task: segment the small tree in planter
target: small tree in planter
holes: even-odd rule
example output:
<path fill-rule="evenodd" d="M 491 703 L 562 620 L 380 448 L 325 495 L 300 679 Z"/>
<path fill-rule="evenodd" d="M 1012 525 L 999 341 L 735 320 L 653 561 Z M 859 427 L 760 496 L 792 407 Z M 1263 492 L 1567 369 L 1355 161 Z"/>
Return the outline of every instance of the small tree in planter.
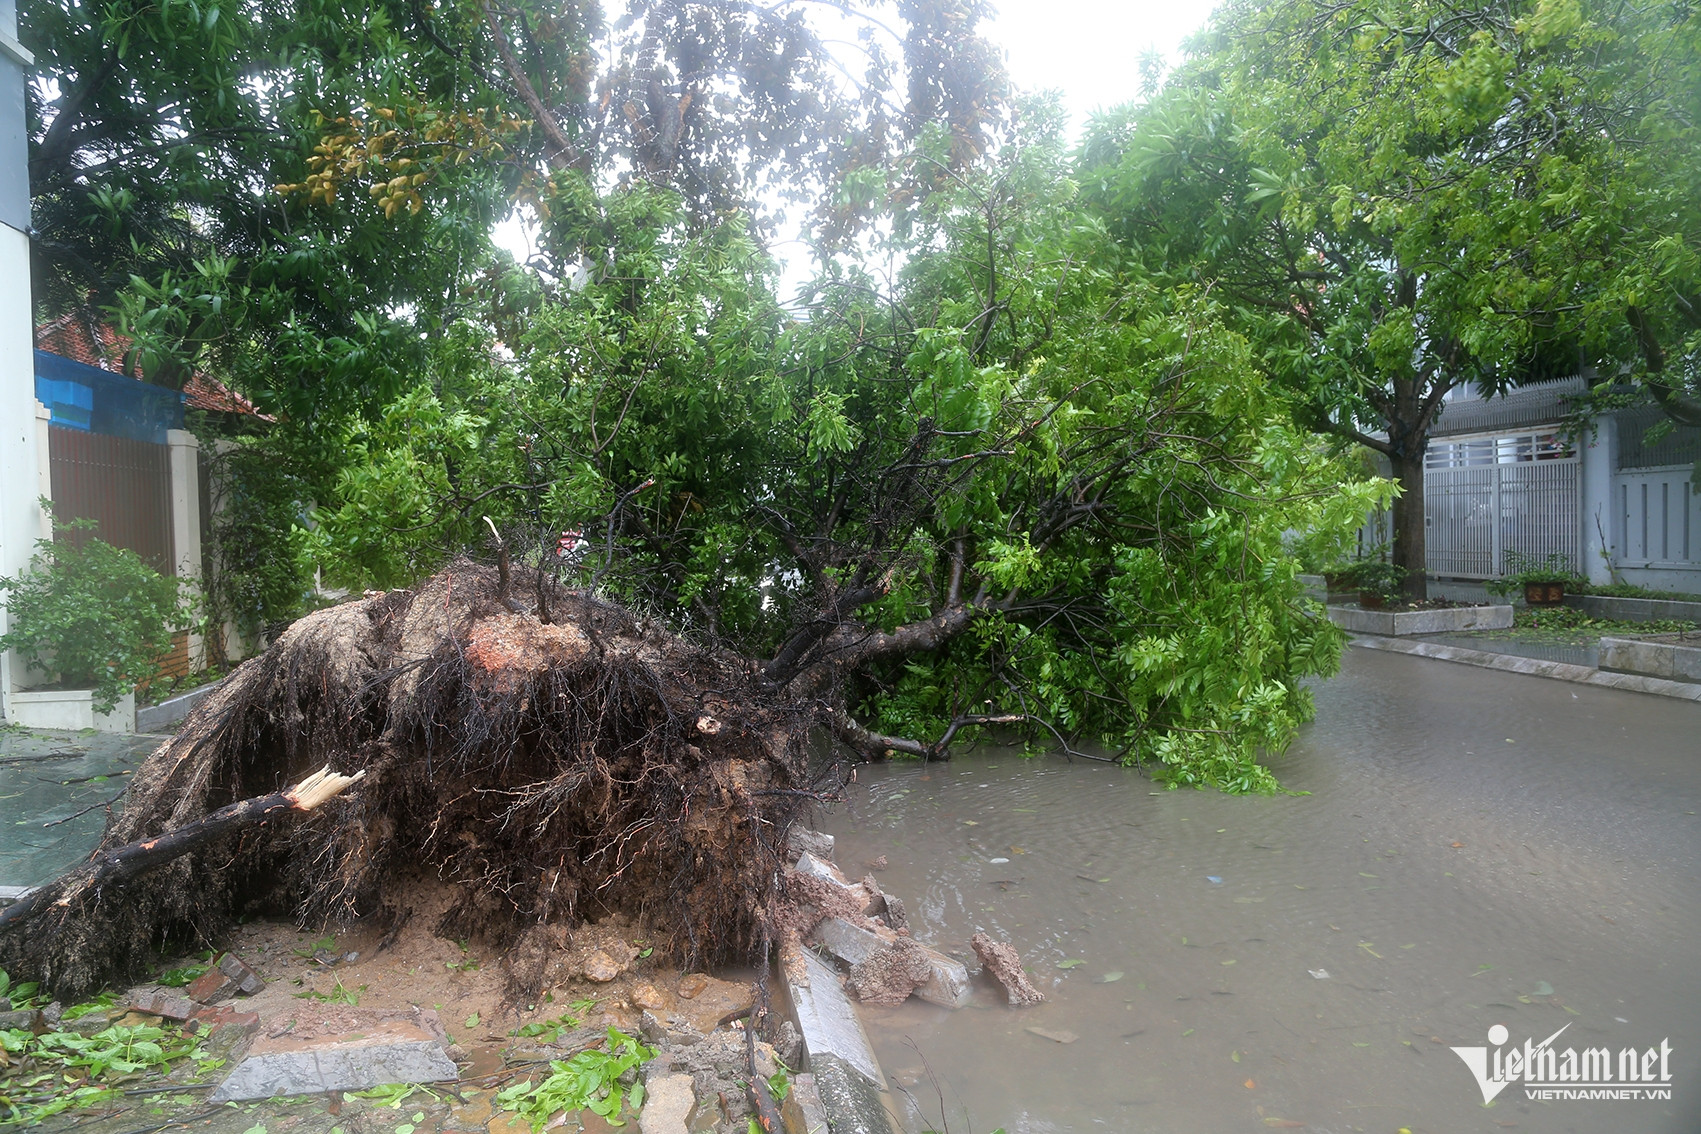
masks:
<path fill-rule="evenodd" d="M 43 672 L 61 689 L 91 689 L 96 712 L 110 712 L 124 695 L 158 672 L 160 658 L 169 651 L 173 632 L 188 625 L 195 613 L 195 602 L 184 593 L 185 581 L 158 573 L 133 552 L 92 538 L 82 546 L 47 539 L 39 540 L 29 570 L 14 578 L 0 577 L 0 587 L 9 616 L 9 632 L 0 637 L 0 650 L 16 650 L 30 669 Z M 72 521 L 59 527 L 86 530 L 94 528 L 93 521 Z"/>
<path fill-rule="evenodd" d="M 1504 599 L 1521 591 L 1529 606 L 1556 606 L 1561 603 L 1567 590 L 1578 593 L 1585 587 L 1585 581 L 1573 568 L 1569 556 L 1556 553 L 1539 560 L 1517 551 L 1508 551 L 1505 557 L 1508 574 L 1486 584 L 1487 591 Z"/>

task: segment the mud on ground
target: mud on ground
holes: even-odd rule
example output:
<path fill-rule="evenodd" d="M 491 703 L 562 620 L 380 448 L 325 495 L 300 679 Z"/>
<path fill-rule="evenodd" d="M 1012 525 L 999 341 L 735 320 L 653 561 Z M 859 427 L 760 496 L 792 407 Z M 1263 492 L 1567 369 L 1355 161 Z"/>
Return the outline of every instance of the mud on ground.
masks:
<path fill-rule="evenodd" d="M 514 959 L 472 940 L 450 941 L 419 928 L 406 928 L 387 943 L 378 924 L 357 923 L 321 934 L 300 931 L 286 922 L 260 921 L 236 926 L 221 943 L 267 982 L 262 992 L 221 1003 L 261 1017 L 256 1036 L 289 1034 L 309 1041 L 316 1026 L 340 1006 L 379 1011 L 419 1008 L 437 1012 L 462 1078 L 453 1083 L 425 1084 L 392 1107 L 389 1100 L 323 1095 L 208 1106 L 204 1100 L 240 1058 L 241 1050 L 197 1084 L 189 1060 L 168 1074 L 129 1081 L 124 1099 L 103 1109 L 70 1110 L 47 1120 L 42 1129 L 87 1134 L 261 1134 L 395 1134 L 532 1134 L 527 1121 L 498 1107 L 494 1096 L 505 1086 L 550 1074 L 549 1062 L 601 1043 L 609 1027 L 642 1039 L 658 1053 L 639 1075 L 671 1071 L 692 1075 L 699 1103 L 689 1130 L 745 1133 L 746 1106 L 743 1085 L 749 1076 L 743 1022 L 727 1019 L 751 1007 L 755 973 L 694 974 L 663 964 L 627 921 L 611 919 L 579 929 L 547 962 L 544 991 L 533 1002 L 513 1002 L 508 968 Z M 617 1129 L 589 1110 L 553 1119 L 550 1129 L 599 1131 Z M 141 984 L 105 1014 L 115 1023 L 159 1022 L 123 1005 L 158 986 Z M 766 1078 L 779 1069 L 772 1046 L 757 1042 L 757 1073 Z M 168 961 L 162 971 L 202 962 L 189 956 Z"/>

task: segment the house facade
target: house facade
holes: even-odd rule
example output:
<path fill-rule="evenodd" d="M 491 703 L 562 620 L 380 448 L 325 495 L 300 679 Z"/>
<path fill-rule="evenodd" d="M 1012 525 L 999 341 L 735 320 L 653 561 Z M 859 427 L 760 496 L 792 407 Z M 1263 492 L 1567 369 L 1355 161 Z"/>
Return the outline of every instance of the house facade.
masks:
<path fill-rule="evenodd" d="M 1431 433 L 1425 471 L 1426 561 L 1430 575 L 1441 579 L 1486 580 L 1508 574 L 1509 552 L 1537 561 L 1559 554 L 1594 583 L 1625 582 L 1658 590 L 1701 592 L 1701 491 L 1693 481 L 1701 454 L 1701 428 L 1663 428 L 1661 411 L 1651 403 L 1600 416 L 1588 431 L 1573 437 L 1567 419 L 1587 385 L 1580 377 L 1528 387 L 1488 400 L 1465 390 L 1445 404 Z"/>

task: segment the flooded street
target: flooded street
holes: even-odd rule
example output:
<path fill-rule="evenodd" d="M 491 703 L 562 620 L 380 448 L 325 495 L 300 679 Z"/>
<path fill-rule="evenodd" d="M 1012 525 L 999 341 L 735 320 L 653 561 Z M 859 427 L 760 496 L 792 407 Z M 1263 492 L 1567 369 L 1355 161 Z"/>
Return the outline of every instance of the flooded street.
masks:
<path fill-rule="evenodd" d="M 992 986 L 978 983 L 973 1006 L 953 1014 L 913 1000 L 896 1009 L 864 1009 L 864 1021 L 915 1130 L 1228 1132 L 1282 1128 L 1424 1134 L 1510 1130 L 1690 1134 L 1701 1127 L 1701 710 L 1693 703 L 1352 649 L 1338 677 L 1317 687 L 1318 718 L 1273 766 L 1292 796 L 1252 798 L 1160 789 L 1136 770 L 981 749 L 947 764 L 869 766 L 822 826 L 839 837 L 837 860 L 853 878 L 883 854 L 882 887 L 906 899 L 918 938 L 962 955 L 977 929 L 1015 944 L 1050 1003 L 1015 1012 Z M 1533 1101 L 1514 1083 L 1486 1108 L 1474 1077 L 1450 1046 L 1486 1046 L 1492 1024 L 1508 1029 L 1507 1052 L 1560 1030 L 1553 1050 L 1671 1046 L 1672 1101 Z M 1076 1036 L 1063 1044 L 1026 1029 Z"/>

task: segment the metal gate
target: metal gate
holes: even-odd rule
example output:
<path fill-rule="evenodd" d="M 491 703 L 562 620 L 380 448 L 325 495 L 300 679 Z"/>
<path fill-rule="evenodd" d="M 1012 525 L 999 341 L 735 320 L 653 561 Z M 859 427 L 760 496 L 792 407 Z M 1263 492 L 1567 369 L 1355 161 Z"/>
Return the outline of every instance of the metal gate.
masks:
<path fill-rule="evenodd" d="M 1426 456 L 1425 486 L 1426 566 L 1431 575 L 1487 579 L 1506 574 L 1508 551 L 1539 562 L 1554 554 L 1567 558 L 1575 570 L 1579 564 L 1581 467 L 1574 449 L 1558 434 L 1538 433 L 1433 442 Z"/>
<path fill-rule="evenodd" d="M 175 574 L 172 540 L 169 450 L 166 445 L 54 426 L 48 430 L 52 493 L 57 521 L 91 518 L 98 523 L 93 533 L 58 529 L 58 536 L 80 545 L 93 536 L 115 546 L 131 549 L 162 574 Z"/>

